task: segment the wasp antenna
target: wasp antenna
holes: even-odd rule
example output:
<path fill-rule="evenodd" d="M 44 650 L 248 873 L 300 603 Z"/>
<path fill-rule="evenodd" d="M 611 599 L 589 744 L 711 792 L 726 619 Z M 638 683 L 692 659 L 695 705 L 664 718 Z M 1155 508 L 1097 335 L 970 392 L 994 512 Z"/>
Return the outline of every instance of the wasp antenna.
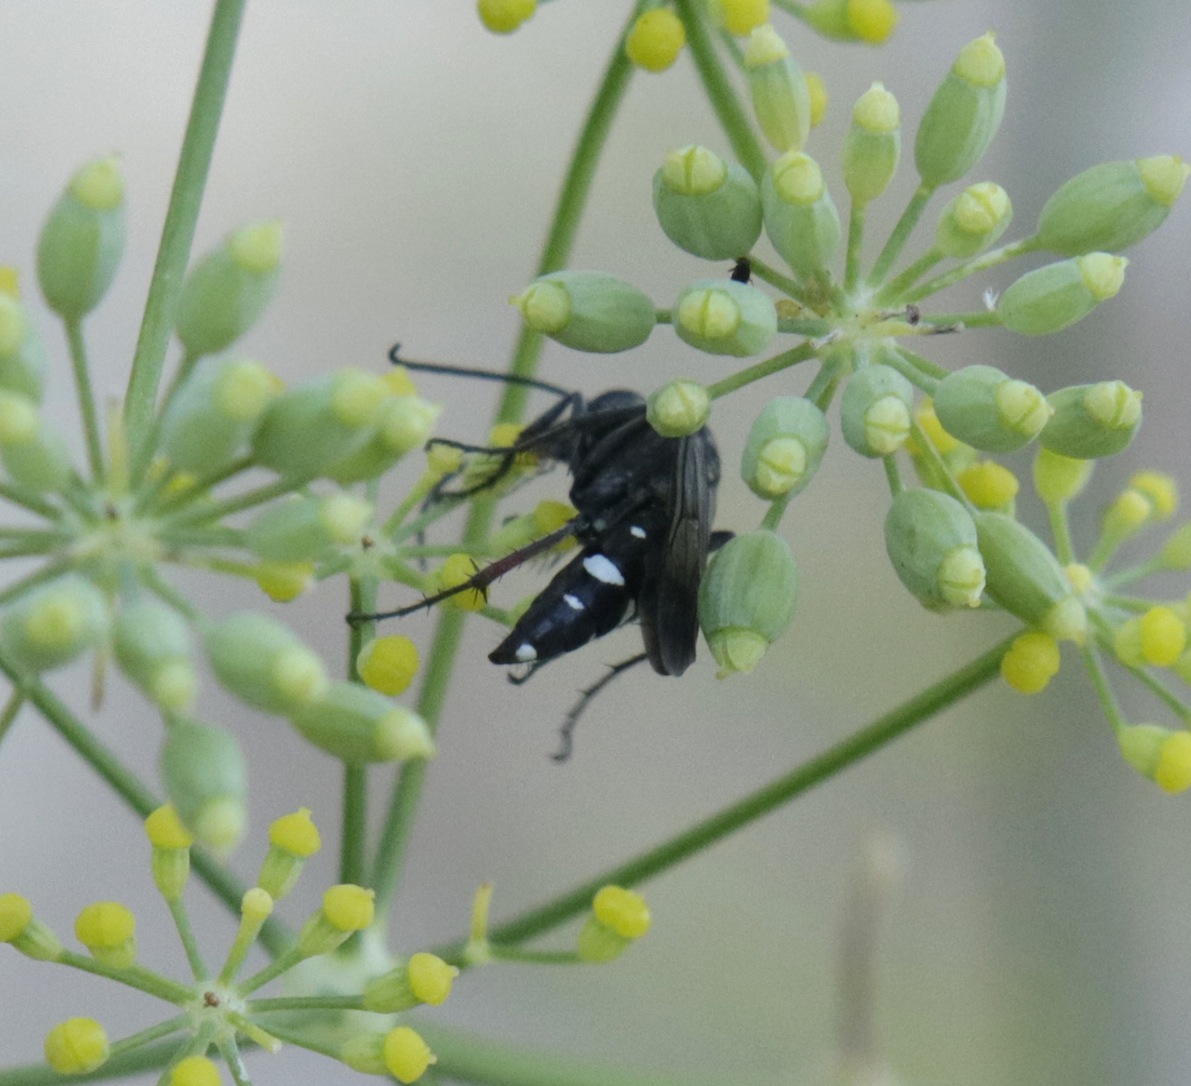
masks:
<path fill-rule="evenodd" d="M 583 690 L 580 697 L 567 714 L 559 730 L 560 744 L 558 750 L 549 757 L 558 764 L 569 760 L 573 751 L 573 733 L 582 715 L 590 703 L 605 687 L 619 676 L 647 659 L 647 653 L 641 653 L 610 666 L 606 674 L 589 687 Z"/>
<path fill-rule="evenodd" d="M 415 371 L 467 377 L 509 384 L 521 385 L 539 389 L 561 397 L 568 397 L 574 395 L 570 391 L 540 379 L 523 375 L 502 373 L 451 364 L 411 360 L 400 356 L 401 343 L 397 343 L 391 348 L 388 354 L 389 362 Z"/>

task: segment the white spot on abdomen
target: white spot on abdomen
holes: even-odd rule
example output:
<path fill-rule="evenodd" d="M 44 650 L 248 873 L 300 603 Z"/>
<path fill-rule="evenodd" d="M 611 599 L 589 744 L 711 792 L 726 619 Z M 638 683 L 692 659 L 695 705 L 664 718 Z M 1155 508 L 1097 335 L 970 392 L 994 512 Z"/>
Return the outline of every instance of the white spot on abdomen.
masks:
<path fill-rule="evenodd" d="M 518 646 L 514 654 L 518 662 L 526 663 L 537 659 L 537 649 L 531 644 L 527 642 Z"/>
<path fill-rule="evenodd" d="M 564 602 L 573 610 L 577 612 L 585 610 L 585 604 L 577 597 L 568 593 L 563 596 Z"/>
<path fill-rule="evenodd" d="M 646 538 L 647 532 L 639 526 L 634 525 L 630 527 L 630 533 L 634 538 L 641 539 Z"/>
<path fill-rule="evenodd" d="M 583 559 L 583 567 L 588 574 L 601 583 L 612 585 L 623 586 L 625 582 L 621 572 L 613 562 L 602 554 L 592 554 Z"/>

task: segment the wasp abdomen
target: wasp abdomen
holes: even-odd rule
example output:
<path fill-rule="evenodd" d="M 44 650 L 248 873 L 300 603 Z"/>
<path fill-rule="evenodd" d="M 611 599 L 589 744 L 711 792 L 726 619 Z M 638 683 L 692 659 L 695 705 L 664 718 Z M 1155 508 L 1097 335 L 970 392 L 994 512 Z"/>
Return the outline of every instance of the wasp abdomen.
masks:
<path fill-rule="evenodd" d="M 577 649 L 589 641 L 608 633 L 627 619 L 642 587 L 651 530 L 646 517 L 623 523 L 602 538 L 599 545 L 590 544 L 555 575 L 544 591 L 538 595 L 504 640 L 488 656 L 496 664 L 541 663 Z"/>

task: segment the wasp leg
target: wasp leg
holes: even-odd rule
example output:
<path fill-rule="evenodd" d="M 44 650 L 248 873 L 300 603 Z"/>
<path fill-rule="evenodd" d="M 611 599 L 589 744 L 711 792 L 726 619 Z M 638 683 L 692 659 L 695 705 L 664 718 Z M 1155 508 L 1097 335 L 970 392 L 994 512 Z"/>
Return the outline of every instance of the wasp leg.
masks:
<path fill-rule="evenodd" d="M 591 701 L 611 682 L 621 674 L 640 664 L 648 658 L 646 653 L 641 653 L 609 667 L 608 672 L 592 685 L 582 691 L 580 697 L 567 714 L 559 731 L 560 743 L 559 748 L 551 757 L 554 762 L 561 763 L 570 759 L 573 749 L 573 733 L 582 715 Z"/>
<path fill-rule="evenodd" d="M 471 590 L 486 593 L 487 588 L 501 576 L 532 558 L 549 550 L 561 542 L 586 530 L 587 518 L 579 516 L 572 519 L 558 529 L 503 557 L 476 571 L 474 575 L 462 583 L 426 597 L 417 603 L 391 611 L 369 613 L 351 612 L 346 616 L 348 624 L 355 627 L 365 622 L 393 618 L 402 618 L 447 599 L 462 592 Z"/>

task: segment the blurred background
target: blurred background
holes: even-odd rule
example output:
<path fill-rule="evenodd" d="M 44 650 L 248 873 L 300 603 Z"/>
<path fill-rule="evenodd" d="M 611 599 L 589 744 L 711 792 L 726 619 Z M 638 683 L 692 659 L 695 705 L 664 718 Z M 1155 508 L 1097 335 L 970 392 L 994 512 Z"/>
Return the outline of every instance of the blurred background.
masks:
<path fill-rule="evenodd" d="M 842 918 L 874 846 L 897 875 L 879 928 L 877 1024 L 883 1052 L 899 1081 L 915 1084 L 1178 1084 L 1191 1064 L 1189 800 L 1167 797 L 1127 767 L 1071 654 L 1049 692 L 1030 700 L 995 685 L 843 776 L 645 887 L 656 929 L 611 967 L 556 970 L 502 965 L 467 975 L 431 1021 L 630 1067 L 766 1085 L 825 1082 L 834 1051 Z M 249 6 L 195 246 L 202 253 L 243 222 L 276 216 L 286 223 L 284 274 L 276 301 L 241 346 L 292 381 L 346 364 L 384 369 L 386 349 L 399 339 L 412 357 L 502 367 L 518 326 L 506 299 L 529 279 L 574 137 L 629 3 L 559 0 L 508 39 L 486 34 L 468 2 L 263 0 Z M 782 527 L 800 562 L 803 586 L 796 624 L 752 678 L 717 682 L 707 655 L 678 683 L 637 671 L 613 685 L 587 712 L 569 765 L 551 763 L 558 724 L 577 691 L 640 645 L 631 628 L 567 658 L 518 689 L 484 659 L 499 631 L 479 620 L 469 628 L 394 918 L 392 944 L 406 953 L 463 934 L 475 885 L 495 882 L 494 917 L 510 916 L 663 839 L 833 743 L 992 645 L 1012 624 L 988 616 L 930 617 L 897 584 L 879 532 L 888 496 L 882 472 L 839 444 Z M 1000 135 L 972 178 L 1004 184 L 1025 234 L 1049 194 L 1068 177 L 1102 160 L 1191 151 L 1191 8 L 1183 0 L 907 1 L 894 40 L 881 50 L 823 42 L 779 15 L 777 23 L 803 65 L 825 77 L 832 103 L 810 145 L 843 207 L 837 163 L 853 100 L 877 78 L 900 98 L 907 148 L 923 107 L 962 44 L 992 28 L 1008 60 L 1009 103 Z M 211 5 L 197 2 L 9 0 L 0 13 L 0 261 L 18 265 L 56 362 L 49 402 L 74 426 L 64 338 L 37 299 L 32 259 L 41 218 L 80 163 L 113 150 L 123 155 L 130 216 L 129 250 L 112 292 L 85 325 L 100 395 L 123 392 Z M 1076 512 L 1077 547 L 1090 545 L 1099 510 L 1137 468 L 1162 469 L 1189 481 L 1185 386 L 1191 213 L 1179 205 L 1164 228 L 1135 248 L 1123 293 L 1066 333 L 1040 341 L 987 330 L 925 345 L 945 364 L 991 363 L 1046 388 L 1117 376 L 1146 391 L 1146 425 L 1129 453 L 1102 466 Z M 31 711 L 9 733 L 0 760 L 0 890 L 22 891 L 65 938 L 83 903 L 114 897 L 138 911 L 143 961 L 175 973 L 185 966 L 163 905 L 152 892 L 141 825 Z M 689 279 L 720 272 L 671 247 L 652 219 L 649 181 L 666 150 L 693 141 L 728 151 L 685 55 L 669 73 L 636 76 L 602 164 L 572 263 L 631 278 L 664 306 Z M 270 819 L 310 805 L 329 845 L 337 837 L 339 769 L 275 720 L 243 709 L 207 683 L 199 714 L 237 727 L 252 770 L 252 826 L 234 866 L 254 874 Z M 10 954 L 0 955 L 0 1055 L 4 1065 L 39 1059 L 45 1030 L 70 1015 L 98 1016 L 116 1038 L 159 1020 L 148 998 Z M 647 391 L 676 375 L 711 381 L 728 370 L 661 330 L 629 355 L 595 358 L 548 346 L 542 376 L 588 394 L 621 384 Z M 764 512 L 737 478 L 746 427 L 769 396 L 803 389 L 795 371 L 716 405 L 714 424 L 725 466 L 717 524 L 748 529 Z M 116 677 L 96 730 L 146 777 L 153 777 L 161 723 Z M 343 583 L 333 581 L 291 606 L 285 616 L 341 668 L 345 649 Z M 422 394 L 447 403 L 439 433 L 482 441 L 496 389 L 428 376 Z M 257 1083 L 356 1082 L 344 1067 L 291 1050 L 251 1060 Z M 189 894 L 209 957 L 220 959 L 234 927 L 196 882 Z M 909 156 L 890 193 L 870 212 L 869 259 L 915 185 Z M 296 924 L 337 874 L 328 846 L 283 908 Z M 975 309 L 986 286 L 1002 289 L 1026 267 L 1019 262 L 957 288 L 945 307 Z M 179 577 L 219 612 L 244 603 L 231 586 Z M 89 675 L 85 667 L 54 678 L 54 689 L 85 712 Z M 506 602 L 531 591 L 544 574 L 530 571 L 497 588 Z M 400 627 L 426 645 L 434 619 L 427 614 Z M 1155 711 L 1120 685 L 1136 720 Z M 566 478 L 557 472 L 540 491 L 561 498 Z M 1022 515 L 1041 528 L 1040 508 L 1024 497 Z M 375 773 L 378 814 L 389 774 Z"/>

